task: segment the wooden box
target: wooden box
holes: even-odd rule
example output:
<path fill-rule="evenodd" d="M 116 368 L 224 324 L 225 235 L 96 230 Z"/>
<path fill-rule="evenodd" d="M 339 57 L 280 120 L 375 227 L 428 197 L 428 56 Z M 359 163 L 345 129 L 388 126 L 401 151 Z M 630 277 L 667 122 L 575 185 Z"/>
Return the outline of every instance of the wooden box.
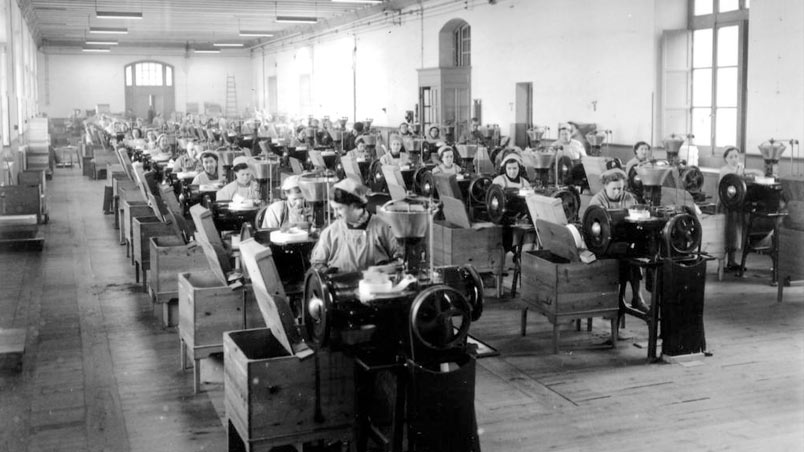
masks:
<path fill-rule="evenodd" d="M 170 300 L 178 297 L 178 274 L 186 272 L 194 273 L 208 271 L 209 267 L 202 248 L 196 243 L 185 244 L 183 240 L 173 236 L 158 236 L 150 238 L 150 263 L 151 277 L 148 283 L 152 300 L 156 303 L 165 303 Z"/>
<path fill-rule="evenodd" d="M 522 298 L 528 308 L 532 308 L 545 315 L 553 326 L 553 352 L 558 354 L 559 326 L 563 321 L 597 317 L 608 317 L 611 321 L 612 344 L 616 347 L 617 317 L 619 310 L 619 262 L 614 259 L 597 260 L 589 264 L 578 262 L 571 262 L 546 250 L 522 252 L 522 279 L 523 283 Z M 526 311 L 523 311 L 523 335 L 525 330 Z"/>
<path fill-rule="evenodd" d="M 132 218 L 139 216 L 152 216 L 153 214 L 152 210 L 144 200 L 136 200 L 120 199 L 120 209 L 122 212 L 122 218 L 120 222 L 120 234 L 122 241 L 126 246 L 127 256 L 129 256 L 130 249 L 132 242 Z"/>
<path fill-rule="evenodd" d="M 804 231 L 785 227 L 779 227 L 779 232 L 778 279 L 778 288 L 777 301 L 781 302 L 783 299 L 783 291 L 786 283 L 789 282 L 804 280 L 804 238 Z"/>
<path fill-rule="evenodd" d="M 245 450 L 268 450 L 272 447 L 288 444 L 295 444 L 322 439 L 351 438 L 354 419 L 354 362 L 341 353 L 323 351 L 304 359 L 289 354 L 268 328 L 229 332 L 224 335 L 224 365 L 225 409 L 229 427 L 230 450 L 234 450 L 232 440 L 242 441 Z"/>
<path fill-rule="evenodd" d="M 472 264 L 478 272 L 489 272 L 494 274 L 497 281 L 497 296 L 501 296 L 502 284 L 502 277 L 505 255 L 502 239 L 502 227 L 496 225 L 479 229 L 471 228 L 461 228 L 446 222 L 436 221 L 433 226 L 433 256 L 434 266 Z"/>
<path fill-rule="evenodd" d="M 173 231 L 169 224 L 162 223 L 157 217 L 151 216 L 139 216 L 132 219 L 132 248 L 134 264 L 135 264 L 136 282 L 139 282 L 139 273 L 142 272 L 142 278 L 143 288 L 147 289 L 147 272 L 150 267 L 150 237 L 173 235 Z"/>
<path fill-rule="evenodd" d="M 710 255 L 717 259 L 717 268 L 718 280 L 722 279 L 724 268 L 724 263 L 726 256 L 726 231 L 725 233 L 726 218 L 726 214 L 716 214 L 712 215 L 706 215 L 699 217 L 702 229 L 701 246 L 701 251 Z"/>
<path fill-rule="evenodd" d="M 200 382 L 199 361 L 215 353 L 223 353 L 223 333 L 227 331 L 240 330 L 246 328 L 247 323 L 257 326 L 265 326 L 252 292 L 245 285 L 234 289 L 221 284 L 215 275 L 208 271 L 178 274 L 178 322 L 180 341 L 182 352 L 182 367 L 185 368 L 184 360 L 188 355 L 194 362 L 194 391 L 197 392 Z"/>

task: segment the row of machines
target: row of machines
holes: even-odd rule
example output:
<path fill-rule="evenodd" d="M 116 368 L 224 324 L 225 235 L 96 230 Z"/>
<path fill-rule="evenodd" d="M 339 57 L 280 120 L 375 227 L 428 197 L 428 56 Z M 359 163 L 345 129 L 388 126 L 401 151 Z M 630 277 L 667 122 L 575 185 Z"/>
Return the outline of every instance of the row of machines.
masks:
<path fill-rule="evenodd" d="M 27 245 L 38 250 L 42 250 L 44 245 L 44 235 L 40 229 L 41 226 L 48 223 L 49 219 L 46 194 L 46 174 L 44 170 L 23 170 L 18 173 L 16 184 L 0 186 L 0 245 Z"/>
<path fill-rule="evenodd" d="M 150 285 L 164 284 L 166 272 L 178 277 L 176 292 L 166 293 L 163 287 L 152 292 L 166 295 L 159 303 L 179 311 L 162 314 L 178 324 L 183 358 L 189 354 L 197 369 L 202 358 L 219 349 L 225 353 L 224 386 L 230 450 L 343 440 L 366 451 L 373 442 L 389 450 L 480 451 L 474 411 L 474 348 L 468 336 L 471 323 L 480 318 L 483 306 L 483 282 L 472 265 L 438 265 L 421 257 L 421 247 L 432 247 L 433 218 L 441 206 L 427 197 L 375 201 L 374 211 L 392 226 L 393 233 L 406 249 L 404 262 L 356 273 L 333 273 L 309 268 L 309 255 L 316 235 L 297 236 L 295 231 L 271 231 L 247 226 L 225 239 L 212 211 L 201 203 L 191 206 L 188 219 L 171 184 L 154 184 L 156 169 L 145 170 L 141 162 L 132 162 L 126 149 L 118 153 L 138 196 L 145 198 L 149 216 L 164 225 L 151 239 Z M 311 212 L 312 227 L 326 227 L 332 219 L 328 201 L 337 178 L 322 171 L 301 176 L 300 187 Z M 144 216 L 121 221 L 135 225 L 146 221 Z M 130 240 L 141 241 L 145 238 L 135 231 Z M 255 305 L 261 321 L 254 323 Z M 194 383 L 200 387 L 198 372 Z"/>

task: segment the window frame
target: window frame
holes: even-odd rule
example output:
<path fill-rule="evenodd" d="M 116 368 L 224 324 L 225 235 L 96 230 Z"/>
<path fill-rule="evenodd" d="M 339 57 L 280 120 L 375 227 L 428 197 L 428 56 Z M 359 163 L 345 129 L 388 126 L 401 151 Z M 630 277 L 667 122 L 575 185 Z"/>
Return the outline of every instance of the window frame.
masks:
<path fill-rule="evenodd" d="M 171 87 L 175 85 L 175 70 L 172 65 L 162 62 L 154 60 L 140 60 L 124 66 L 124 82 L 126 87 Z M 144 78 L 149 77 L 148 83 L 139 83 L 139 78 Z M 152 83 L 152 81 L 158 79 L 159 83 Z"/>

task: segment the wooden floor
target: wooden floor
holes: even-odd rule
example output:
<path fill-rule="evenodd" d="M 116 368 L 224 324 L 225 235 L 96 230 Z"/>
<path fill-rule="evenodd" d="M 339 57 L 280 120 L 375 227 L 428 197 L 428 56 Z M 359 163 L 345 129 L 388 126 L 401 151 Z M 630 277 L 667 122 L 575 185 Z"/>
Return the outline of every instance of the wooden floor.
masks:
<path fill-rule="evenodd" d="M 707 344 L 712 356 L 687 364 L 647 364 L 644 344 L 648 329 L 639 321 L 630 317 L 616 350 L 602 345 L 608 336 L 607 324 L 597 318 L 592 333 L 577 332 L 568 324 L 562 333 L 561 354 L 551 355 L 551 327 L 540 315 L 530 313 L 527 337 L 519 336 L 520 302 L 492 300 L 471 333 L 499 350 L 501 356 L 480 359 L 477 367 L 476 407 L 483 451 L 676 451 L 680 450 L 804 451 L 804 292 L 800 287 L 787 290 L 784 304 L 775 303 L 776 290 L 767 285 L 769 258 L 751 257 L 746 278 L 739 280 L 728 274 L 721 283 L 710 270 L 705 310 Z M 101 214 L 104 181 L 87 180 L 77 168 L 59 168 L 48 186 L 51 223 L 43 227 L 46 239 L 44 251 L 0 249 L 0 328 L 27 328 L 27 346 L 21 371 L 0 360 L 0 451 L 201 451 L 226 450 L 221 360 L 202 362 L 203 393 L 192 395 L 192 373 L 179 370 L 179 341 L 176 331 L 162 329 L 153 315 L 149 299 L 134 282 L 134 271 L 117 239 L 112 217 Z"/>

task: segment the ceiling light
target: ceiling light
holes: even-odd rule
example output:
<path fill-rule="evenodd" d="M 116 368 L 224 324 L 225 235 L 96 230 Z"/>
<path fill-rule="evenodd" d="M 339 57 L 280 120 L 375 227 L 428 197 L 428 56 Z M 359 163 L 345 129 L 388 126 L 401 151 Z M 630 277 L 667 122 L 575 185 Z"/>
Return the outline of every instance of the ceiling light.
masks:
<path fill-rule="evenodd" d="M 288 16 L 287 16 L 276 16 L 276 22 L 281 23 L 317 23 L 318 19 L 315 17 Z"/>
<path fill-rule="evenodd" d="M 108 53 L 110 52 L 110 48 L 95 47 L 83 47 L 82 50 L 83 52 L 94 53 Z"/>
<path fill-rule="evenodd" d="M 90 27 L 88 32 L 95 34 L 127 34 L 128 32 L 127 28 L 121 27 Z"/>
<path fill-rule="evenodd" d="M 244 47 L 244 43 L 226 43 L 223 42 L 219 43 L 213 43 L 214 48 L 215 47 Z"/>
<path fill-rule="evenodd" d="M 269 31 L 249 30 L 239 30 L 239 36 L 244 37 L 270 37 L 274 36 L 274 32 Z"/>
<path fill-rule="evenodd" d="M 104 19 L 142 19 L 142 12 L 125 12 L 103 11 L 96 11 L 96 17 Z"/>
<path fill-rule="evenodd" d="M 110 46 L 113 45 L 118 45 L 118 41 L 98 40 L 88 40 L 84 42 L 87 45 Z"/>
<path fill-rule="evenodd" d="M 373 4 L 378 4 L 382 3 L 382 0 L 331 0 L 332 2 L 337 3 L 354 3 Z"/>
<path fill-rule="evenodd" d="M 211 54 L 220 53 L 220 49 L 194 49 L 194 53 L 205 54 Z"/>

